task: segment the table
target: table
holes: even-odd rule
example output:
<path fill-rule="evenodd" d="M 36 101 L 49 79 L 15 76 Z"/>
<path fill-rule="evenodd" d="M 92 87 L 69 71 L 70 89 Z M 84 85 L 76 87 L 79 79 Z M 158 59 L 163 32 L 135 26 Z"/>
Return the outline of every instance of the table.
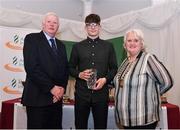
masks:
<path fill-rule="evenodd" d="M 166 104 L 162 104 L 163 107 L 167 107 L 167 118 L 168 116 L 167 121 L 168 119 L 167 123 L 168 121 L 168 128 L 171 129 L 180 129 L 180 111 L 178 106 L 173 104 L 167 103 Z"/>
<path fill-rule="evenodd" d="M 12 99 L 14 100 L 10 100 L 2 102 L 2 108 L 1 113 L 2 117 L 1 120 L 2 128 L 5 129 L 25 129 L 26 127 L 26 112 L 25 107 L 22 106 L 22 104 L 20 104 L 20 99 Z M 157 128 L 164 129 L 180 129 L 180 114 L 179 107 L 176 105 L 168 103 L 164 104 L 162 104 L 161 119 L 161 120 L 159 123 Z M 71 104 L 73 103 L 65 103 L 63 106 L 63 123 L 62 121 L 63 128 L 71 129 L 75 128 L 74 125 L 74 106 Z M 113 105 L 109 105 L 108 122 L 108 128 L 111 129 L 117 129 L 118 127 L 116 125 L 114 117 L 114 107 Z M 88 128 L 93 128 L 92 115 L 91 113 L 90 116 L 88 124 Z"/>
<path fill-rule="evenodd" d="M 24 106 L 20 103 L 20 98 L 16 99 L 15 99 L 2 102 L 2 111 L 1 109 L 2 115 L 2 128 L 5 129 L 26 129 L 27 124 L 26 120 L 27 120 L 26 114 L 26 110 Z M 75 128 L 74 123 L 74 107 L 73 102 L 69 102 L 71 103 L 64 103 L 63 106 L 63 119 L 62 124 L 64 129 L 71 129 Z M 106 126 L 110 129 L 111 128 L 115 129 L 119 128 L 116 125 L 114 117 L 114 107 L 111 103 L 109 106 L 108 117 L 108 126 Z M 88 123 L 88 127 L 89 129 L 93 128 L 93 123 L 92 114 L 90 113 L 89 121 Z"/>

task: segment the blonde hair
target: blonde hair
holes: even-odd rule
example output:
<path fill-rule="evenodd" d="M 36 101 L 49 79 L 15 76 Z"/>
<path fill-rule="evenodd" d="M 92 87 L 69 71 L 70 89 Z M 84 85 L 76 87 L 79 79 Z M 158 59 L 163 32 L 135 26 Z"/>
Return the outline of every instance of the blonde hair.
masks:
<path fill-rule="evenodd" d="M 127 37 L 129 33 L 134 33 L 138 39 L 139 39 L 142 44 L 143 48 L 141 49 L 145 50 L 144 37 L 144 36 L 143 32 L 139 29 L 132 29 L 128 30 L 125 34 L 124 39 L 124 46 L 127 41 Z"/>

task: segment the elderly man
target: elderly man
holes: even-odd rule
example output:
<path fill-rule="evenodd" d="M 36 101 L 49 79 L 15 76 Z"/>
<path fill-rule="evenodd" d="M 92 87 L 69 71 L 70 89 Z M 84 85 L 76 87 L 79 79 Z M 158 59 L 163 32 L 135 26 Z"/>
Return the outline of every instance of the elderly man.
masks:
<path fill-rule="evenodd" d="M 25 37 L 24 44 L 23 52 L 24 60 L 24 65 L 26 73 L 26 79 L 23 92 L 22 99 L 22 105 L 26 106 L 27 114 L 27 128 L 30 129 L 34 128 L 39 129 L 50 129 L 55 128 L 62 129 L 62 98 L 67 85 L 68 77 L 68 64 L 66 52 L 64 44 L 59 40 L 54 37 L 59 27 L 59 20 L 58 16 L 54 13 L 47 13 L 44 18 L 42 22 L 42 31 L 39 33 L 33 33 L 29 34 Z"/>

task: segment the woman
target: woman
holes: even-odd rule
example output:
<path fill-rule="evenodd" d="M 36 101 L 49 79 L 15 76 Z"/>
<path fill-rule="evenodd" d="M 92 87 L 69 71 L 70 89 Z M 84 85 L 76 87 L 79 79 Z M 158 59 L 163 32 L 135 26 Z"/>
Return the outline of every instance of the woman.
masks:
<path fill-rule="evenodd" d="M 126 34 L 124 38 L 124 47 L 127 52 L 127 57 L 120 66 L 116 75 L 114 78 L 115 88 L 115 115 L 116 121 L 122 125 L 126 129 L 146 129 L 150 128 L 151 129 L 155 129 L 159 120 L 161 105 L 160 96 L 167 91 L 172 87 L 173 83 L 172 79 L 169 73 L 162 63 L 156 58 L 156 56 L 146 52 L 144 46 L 144 42 L 142 30 L 134 29 L 133 30 L 129 30 Z"/>

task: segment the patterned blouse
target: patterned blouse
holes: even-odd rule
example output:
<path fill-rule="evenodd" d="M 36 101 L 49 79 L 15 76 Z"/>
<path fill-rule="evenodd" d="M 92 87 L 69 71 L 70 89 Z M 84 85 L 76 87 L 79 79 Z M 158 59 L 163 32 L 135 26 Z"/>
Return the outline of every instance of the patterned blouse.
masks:
<path fill-rule="evenodd" d="M 125 59 L 119 68 L 117 73 L 115 77 L 114 76 L 115 92 L 115 117 L 117 122 L 124 126 L 136 126 L 143 125 L 155 122 L 155 121 L 159 121 L 159 115 L 161 107 L 160 96 L 164 93 L 168 91 L 173 85 L 173 81 L 169 73 L 162 63 L 153 55 L 149 53 L 144 52 L 140 52 L 135 61 L 131 62 L 129 62 L 127 58 Z"/>

